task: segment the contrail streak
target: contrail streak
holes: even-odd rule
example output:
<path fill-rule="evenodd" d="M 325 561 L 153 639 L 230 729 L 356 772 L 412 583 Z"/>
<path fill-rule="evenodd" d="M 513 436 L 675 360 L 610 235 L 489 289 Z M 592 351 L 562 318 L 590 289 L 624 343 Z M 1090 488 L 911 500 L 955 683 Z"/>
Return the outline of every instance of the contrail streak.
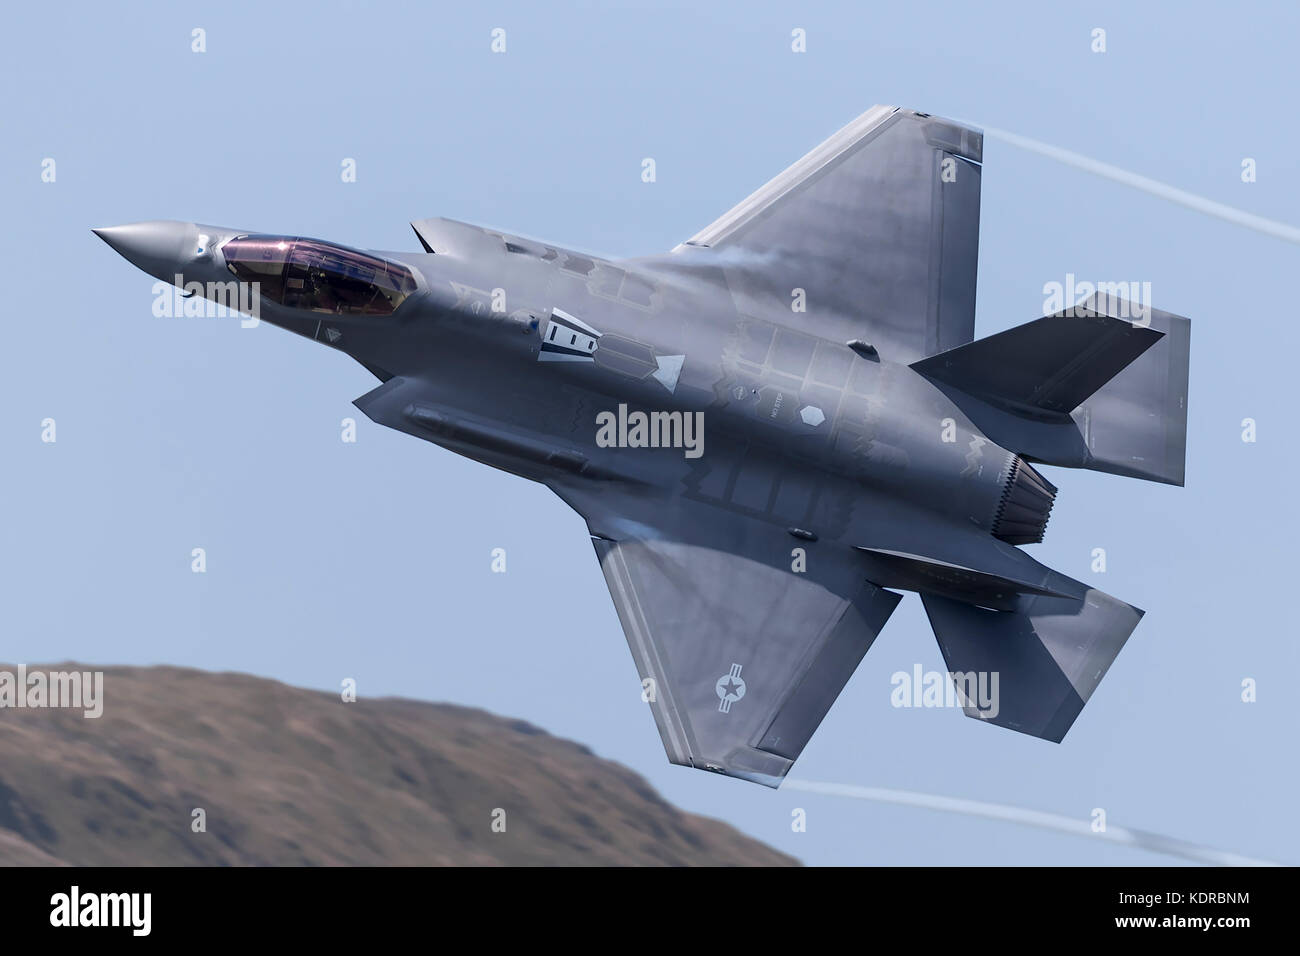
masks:
<path fill-rule="evenodd" d="M 1252 214 L 1208 199 L 1083 155 L 1013 133 L 985 126 L 982 131 L 987 136 L 1137 189 L 1197 211 L 1273 237 L 1300 244 L 1300 228 Z"/>
<path fill-rule="evenodd" d="M 980 817 L 1046 829 L 1188 859 L 1196 862 L 1219 866 L 1279 866 L 1283 864 L 1210 848 L 1148 831 L 1110 825 L 1102 832 L 1094 832 L 1089 821 L 1012 806 L 894 789 L 788 779 L 782 785 L 783 790 L 799 790 L 818 794 L 874 801 Z"/>

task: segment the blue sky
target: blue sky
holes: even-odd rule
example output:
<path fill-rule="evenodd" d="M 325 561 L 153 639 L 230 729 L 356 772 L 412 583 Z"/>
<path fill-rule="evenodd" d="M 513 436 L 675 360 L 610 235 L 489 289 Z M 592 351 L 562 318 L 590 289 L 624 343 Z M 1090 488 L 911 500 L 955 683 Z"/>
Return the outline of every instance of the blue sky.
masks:
<path fill-rule="evenodd" d="M 725 820 L 811 863 L 1160 863 L 1158 856 L 1004 824 L 758 787 L 668 766 L 582 521 L 548 491 L 370 423 L 349 404 L 375 381 L 348 358 L 265 325 L 151 316 L 151 282 L 92 236 L 90 227 L 163 217 L 314 236 L 374 249 L 418 249 L 409 221 L 445 215 L 616 257 L 655 253 L 680 242 L 874 103 L 896 104 L 1021 133 L 1273 219 L 1300 225 L 1300 137 L 1291 118 L 1300 12 L 1286 4 L 1105 4 L 372 4 L 22 4 L 7 14 L 4 78 L 5 346 L 0 352 L 6 529 L 1 556 L 4 660 L 166 663 L 249 672 L 322 689 L 355 677 L 360 693 L 455 701 L 525 718 L 635 768 L 678 805 Z M 891 708 L 891 673 L 944 667 L 918 599 L 907 596 L 794 769 L 800 778 L 911 789 L 1026 806 L 1082 818 L 1102 806 L 1111 820 L 1262 857 L 1300 862 L 1300 840 L 1293 823 L 1297 719 L 1290 680 L 1300 664 L 1293 613 L 1296 325 L 1285 282 L 1296 273 L 1297 248 L 991 140 L 985 145 L 977 335 L 1000 331 L 1041 315 L 1044 283 L 1078 278 L 1150 281 L 1154 306 L 1193 318 L 1187 488 L 1048 468 L 1061 491 L 1038 559 L 1148 612 L 1062 746 L 981 725 L 953 711 Z M 356 444 L 339 441 L 342 418 L 358 418 Z M 192 548 L 207 549 L 208 573 L 190 573 Z M 494 547 L 507 549 L 508 573 L 490 573 Z M 791 809 L 807 810 L 807 833 L 791 832 Z M 807 53 L 790 52 L 792 29 L 807 31 Z M 1258 702 L 1241 702 L 1242 679 L 1257 680 Z M 1107 549 L 1106 574 L 1089 570 L 1095 547 Z M 57 443 L 41 442 L 42 419 L 57 420 Z M 657 182 L 641 182 L 642 158 L 656 159 Z M 1258 421 L 1258 442 L 1240 440 L 1245 417 Z M 341 182 L 343 159 L 357 160 L 357 183 Z M 206 53 L 190 52 L 193 28 L 206 30 Z M 506 53 L 488 48 L 495 27 L 506 29 Z M 1245 157 L 1257 161 L 1258 182 L 1240 180 Z M 1107 52 L 1090 51 L 1096 27 L 1106 29 Z M 43 159 L 56 160 L 56 182 L 41 182 Z M 561 615 L 549 596 L 573 596 Z"/>

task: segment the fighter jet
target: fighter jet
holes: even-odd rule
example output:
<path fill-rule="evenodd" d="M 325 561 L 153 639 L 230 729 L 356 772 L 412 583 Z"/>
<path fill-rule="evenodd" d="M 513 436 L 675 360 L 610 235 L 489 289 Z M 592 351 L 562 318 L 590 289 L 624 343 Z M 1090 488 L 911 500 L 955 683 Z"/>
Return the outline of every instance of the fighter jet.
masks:
<path fill-rule="evenodd" d="M 777 787 L 784 778 L 907 590 L 919 593 L 967 716 L 1035 737 L 1061 742 L 1144 612 L 1039 563 L 1020 547 L 1042 541 L 1057 491 L 1039 466 L 1082 468 L 1179 486 L 1184 480 L 1190 322 L 1107 289 L 1008 331 L 974 340 L 982 149 L 981 131 L 923 113 L 877 105 L 696 234 L 665 254 L 614 260 L 443 218 L 412 222 L 422 253 L 364 251 L 314 239 L 192 223 L 153 221 L 94 231 L 144 272 L 210 299 L 231 302 L 231 284 L 251 293 L 259 318 L 350 355 L 382 383 L 353 403 L 374 421 L 547 486 L 584 518 L 670 762 Z M 998 701 L 981 700 L 973 690 L 982 675 L 997 675 Z"/>

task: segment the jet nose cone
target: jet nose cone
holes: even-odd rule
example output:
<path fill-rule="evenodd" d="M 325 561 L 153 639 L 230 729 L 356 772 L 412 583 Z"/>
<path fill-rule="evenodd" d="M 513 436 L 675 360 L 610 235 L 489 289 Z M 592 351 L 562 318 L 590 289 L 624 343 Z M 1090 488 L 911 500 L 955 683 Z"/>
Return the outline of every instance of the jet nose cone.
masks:
<path fill-rule="evenodd" d="M 196 228 L 191 224 L 167 221 L 149 221 L 123 225 L 99 228 L 92 231 L 123 257 L 143 271 L 160 279 L 171 281 L 177 273 L 182 272 L 183 255 L 192 238 L 189 234 Z"/>

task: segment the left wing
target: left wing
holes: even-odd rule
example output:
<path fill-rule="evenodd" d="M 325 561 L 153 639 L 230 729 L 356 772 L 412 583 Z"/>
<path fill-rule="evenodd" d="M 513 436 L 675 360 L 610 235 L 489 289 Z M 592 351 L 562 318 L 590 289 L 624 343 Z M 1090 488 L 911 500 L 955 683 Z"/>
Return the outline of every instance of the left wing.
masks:
<path fill-rule="evenodd" d="M 681 497 L 654 500 L 627 485 L 576 481 L 550 484 L 586 521 L 670 761 L 778 787 L 901 598 L 866 581 L 854 552 L 793 539 L 786 529 Z M 792 571 L 792 547 L 805 546 L 807 571 Z"/>
<path fill-rule="evenodd" d="M 849 124 L 672 252 L 675 258 L 720 268 L 739 311 L 750 315 L 779 314 L 810 333 L 835 341 L 864 340 L 890 360 L 908 363 L 971 341 L 974 327 L 982 151 L 982 132 L 923 113 L 878 105 Z M 792 316 L 792 295 L 804 292 L 804 309 Z"/>

